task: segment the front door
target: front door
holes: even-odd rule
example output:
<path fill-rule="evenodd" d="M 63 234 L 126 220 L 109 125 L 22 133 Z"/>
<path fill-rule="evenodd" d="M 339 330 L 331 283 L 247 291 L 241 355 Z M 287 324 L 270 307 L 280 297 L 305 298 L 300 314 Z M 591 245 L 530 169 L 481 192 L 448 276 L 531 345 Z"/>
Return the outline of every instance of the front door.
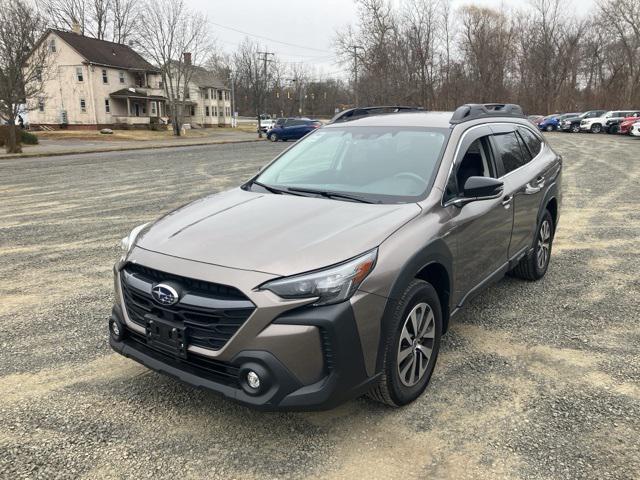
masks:
<path fill-rule="evenodd" d="M 454 272 L 456 289 L 454 293 L 454 301 L 457 306 L 467 294 L 506 264 L 513 221 L 513 210 L 509 204 L 505 205 L 502 197 L 468 203 L 461 208 L 453 205 L 446 207 L 449 211 L 453 227 L 445 239 L 455 256 Z M 491 130 L 486 126 L 474 127 L 463 137 L 449 179 L 444 198 L 445 204 L 462 195 L 464 184 L 470 176 L 481 176 L 497 178 L 498 174 L 490 141 Z"/>
<path fill-rule="evenodd" d="M 134 106 L 134 115 L 137 117 L 141 116 L 140 115 L 140 105 L 137 103 L 135 103 Z"/>

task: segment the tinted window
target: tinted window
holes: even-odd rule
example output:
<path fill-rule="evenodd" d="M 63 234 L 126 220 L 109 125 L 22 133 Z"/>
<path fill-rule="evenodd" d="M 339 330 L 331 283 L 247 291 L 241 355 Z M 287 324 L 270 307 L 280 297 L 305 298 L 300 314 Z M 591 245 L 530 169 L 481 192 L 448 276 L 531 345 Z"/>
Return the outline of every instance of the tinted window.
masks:
<path fill-rule="evenodd" d="M 497 154 L 502 161 L 504 169 L 504 175 L 526 164 L 527 162 L 523 156 L 517 136 L 515 132 L 511 132 L 504 134 L 498 134 L 493 136 L 497 150 Z"/>
<path fill-rule="evenodd" d="M 541 149 L 542 145 L 542 141 L 532 132 L 528 129 L 522 127 L 519 131 L 529 151 L 533 157 L 537 156 Z"/>

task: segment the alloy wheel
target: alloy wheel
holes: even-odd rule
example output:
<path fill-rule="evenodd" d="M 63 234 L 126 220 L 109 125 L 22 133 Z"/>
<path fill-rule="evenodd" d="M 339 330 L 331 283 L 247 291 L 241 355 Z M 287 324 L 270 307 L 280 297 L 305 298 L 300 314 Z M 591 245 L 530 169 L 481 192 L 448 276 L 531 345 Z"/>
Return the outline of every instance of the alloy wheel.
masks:
<path fill-rule="evenodd" d="M 549 221 L 546 218 L 542 223 L 539 230 L 538 237 L 537 249 L 536 253 L 537 265 L 539 270 L 544 270 L 547 264 L 550 255 L 551 239 L 551 226 Z"/>
<path fill-rule="evenodd" d="M 403 325 L 398 346 L 397 361 L 397 367 L 400 380 L 405 386 L 410 387 L 416 385 L 424 376 L 433 352 L 435 333 L 435 316 L 430 306 L 426 303 L 417 303 L 408 315 Z"/>

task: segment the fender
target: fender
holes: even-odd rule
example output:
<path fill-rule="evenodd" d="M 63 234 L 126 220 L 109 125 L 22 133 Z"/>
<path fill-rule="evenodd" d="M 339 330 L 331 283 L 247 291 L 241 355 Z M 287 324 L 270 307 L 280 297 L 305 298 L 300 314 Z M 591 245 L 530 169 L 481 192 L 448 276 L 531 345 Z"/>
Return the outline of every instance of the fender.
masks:
<path fill-rule="evenodd" d="M 561 193 L 560 185 L 562 174 L 562 159 L 549 169 L 550 182 L 546 188 L 544 195 L 543 200 L 540 204 L 537 219 L 539 224 L 541 220 L 548 204 L 551 200 L 555 199 L 557 203 L 557 210 L 554 228 L 556 228 L 559 221 L 560 215 Z"/>
<path fill-rule="evenodd" d="M 383 364 L 385 333 L 398 300 L 410 282 L 414 280 L 420 271 L 424 268 L 432 264 L 436 263 L 442 266 L 446 271 L 448 276 L 449 292 L 448 292 L 449 301 L 447 305 L 441 305 L 443 317 L 443 334 L 447 329 L 449 313 L 451 310 L 451 291 L 453 287 L 453 256 L 447 244 L 440 238 L 439 238 L 430 243 L 410 257 L 401 269 L 393 284 L 383 312 L 377 356 L 376 365 L 376 372 L 380 372 L 383 368 Z"/>

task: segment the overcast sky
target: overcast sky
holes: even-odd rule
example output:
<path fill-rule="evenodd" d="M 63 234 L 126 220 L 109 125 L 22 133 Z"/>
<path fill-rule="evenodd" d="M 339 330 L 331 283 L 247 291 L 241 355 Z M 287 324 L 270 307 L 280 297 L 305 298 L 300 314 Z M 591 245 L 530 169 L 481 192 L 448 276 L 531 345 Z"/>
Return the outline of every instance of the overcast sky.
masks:
<path fill-rule="evenodd" d="M 315 65 L 316 74 L 330 74 L 338 77 L 348 66 L 337 64 L 332 44 L 336 31 L 356 21 L 356 9 L 354 0 L 186 0 L 192 7 L 207 13 L 219 47 L 228 52 L 232 52 L 246 35 L 236 30 L 248 33 L 266 49 L 277 54 L 283 62 L 303 62 Z M 524 0 L 454 0 L 454 6 L 473 4 L 499 7 L 503 3 L 508 7 L 516 7 L 524 3 Z M 584 13 L 596 0 L 577 0 Z M 565 4 L 568 8 L 572 0 L 567 0 Z M 399 4 L 403 0 L 391 0 Z"/>

